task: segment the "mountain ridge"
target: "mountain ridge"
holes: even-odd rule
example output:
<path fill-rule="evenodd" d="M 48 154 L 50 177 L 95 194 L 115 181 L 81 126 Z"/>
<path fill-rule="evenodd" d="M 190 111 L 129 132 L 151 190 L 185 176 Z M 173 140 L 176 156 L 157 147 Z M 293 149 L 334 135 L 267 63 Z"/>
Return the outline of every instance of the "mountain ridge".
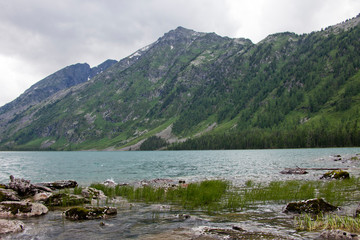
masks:
<path fill-rule="evenodd" d="M 273 34 L 256 44 L 247 39 L 235 39 L 219 36 L 214 33 L 201 33 L 180 27 L 166 33 L 156 41 L 112 65 L 89 80 L 61 90 L 38 103 L 25 109 L 19 114 L 14 114 L 4 121 L 4 111 L 0 116 L 0 149 L 24 150 L 129 149 L 138 149 L 144 141 L 154 141 L 154 146 L 158 146 L 159 141 L 151 135 L 176 143 L 170 148 L 189 149 L 276 147 L 347 146 L 358 145 L 357 139 L 346 140 L 345 134 L 357 135 L 359 131 L 358 126 L 344 129 L 340 122 L 352 125 L 356 124 L 359 116 L 355 114 L 359 107 L 359 95 L 354 91 L 360 78 L 360 57 L 352 50 L 358 48 L 359 26 L 359 16 L 341 24 L 321 31 L 300 35 L 288 32 Z M 333 131 L 330 127 L 339 131 L 338 140 L 333 137 L 319 136 L 311 132 L 311 127 L 329 134 Z M 286 145 L 279 137 L 291 133 L 294 139 Z M 251 144 L 243 144 L 241 135 L 247 135 Z M 216 140 L 228 142 L 227 146 L 218 144 Z M 328 137 L 328 143 L 322 139 Z"/>

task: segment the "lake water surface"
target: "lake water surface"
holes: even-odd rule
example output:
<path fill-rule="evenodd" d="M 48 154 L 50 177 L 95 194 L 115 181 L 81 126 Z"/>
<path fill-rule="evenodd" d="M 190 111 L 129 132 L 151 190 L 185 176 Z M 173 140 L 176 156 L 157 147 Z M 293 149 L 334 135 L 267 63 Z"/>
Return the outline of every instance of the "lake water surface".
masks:
<path fill-rule="evenodd" d="M 235 184 L 242 184 L 247 180 L 266 182 L 273 180 L 300 179 L 319 179 L 319 171 L 310 171 L 308 175 L 295 176 L 283 175 L 278 173 L 285 168 L 303 167 L 307 168 L 318 167 L 324 168 L 333 167 L 351 167 L 351 174 L 359 175 L 357 163 L 349 162 L 333 161 L 331 155 L 339 155 L 346 157 L 360 152 L 360 148 L 330 148 L 326 149 L 298 149 L 264 150 L 188 151 L 125 152 L 0 152 L 0 183 L 9 183 L 9 175 L 30 180 L 32 183 L 74 179 L 81 185 L 88 185 L 94 182 L 102 182 L 108 179 L 112 179 L 118 183 L 128 183 L 159 178 L 193 181 L 218 178 L 230 180 Z M 191 239 L 191 234 L 204 227 L 230 228 L 235 225 L 240 226 L 248 231 L 269 232 L 296 239 L 312 239 L 313 235 L 306 233 L 296 232 L 292 226 L 293 217 L 282 213 L 282 205 L 266 205 L 238 213 L 238 219 L 233 222 L 225 222 L 213 219 L 205 213 L 200 211 L 184 211 L 168 206 L 143 204 L 113 203 L 118 209 L 118 215 L 109 219 L 74 222 L 65 219 L 60 211 L 52 211 L 44 216 L 22 220 L 25 224 L 25 232 L 4 237 L 4 239 Z M 185 220 L 178 217 L 179 213 L 191 214 L 191 218 Z M 104 226 L 100 225 L 104 221 Z"/>

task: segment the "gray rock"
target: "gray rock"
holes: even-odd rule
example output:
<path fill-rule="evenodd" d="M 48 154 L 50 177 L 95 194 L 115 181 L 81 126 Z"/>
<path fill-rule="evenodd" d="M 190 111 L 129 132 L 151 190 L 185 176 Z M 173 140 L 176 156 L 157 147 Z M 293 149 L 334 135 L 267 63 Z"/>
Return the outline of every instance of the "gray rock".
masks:
<path fill-rule="evenodd" d="M 113 207 L 74 207 L 65 211 L 65 217 L 71 220 L 85 220 L 100 219 L 105 218 L 112 215 L 116 215 L 117 213 L 117 209 Z"/>
<path fill-rule="evenodd" d="M 48 208 L 42 204 L 38 203 L 33 203 L 21 201 L 5 201 L 0 203 L 0 218 L 17 217 L 26 217 L 39 216 L 47 213 L 48 212 Z"/>
<path fill-rule="evenodd" d="M 20 201 L 20 199 L 16 192 L 14 190 L 10 189 L 4 189 L 0 188 L 0 202 L 3 201 Z"/>
<path fill-rule="evenodd" d="M 42 201 L 42 202 L 46 202 L 48 198 L 52 196 L 52 193 L 46 192 L 40 192 L 42 193 L 38 193 L 34 195 L 33 200 L 37 202 Z"/>
<path fill-rule="evenodd" d="M 297 202 L 292 202 L 288 203 L 285 209 L 285 212 L 300 213 L 311 213 L 316 214 L 324 212 L 334 211 L 338 209 L 338 207 L 332 205 L 326 202 L 322 199 L 318 199 L 311 199 L 303 201 Z"/>
<path fill-rule="evenodd" d="M 30 180 L 28 180 L 16 178 L 12 175 L 10 177 L 10 182 L 8 186 L 8 188 L 13 190 L 17 192 L 20 196 L 24 196 L 33 195 L 37 192 L 36 191 L 34 187 L 30 182 Z"/>
<path fill-rule="evenodd" d="M 95 189 L 96 188 L 87 187 L 81 191 L 83 192 L 81 193 L 83 197 L 87 198 L 100 199 L 106 199 L 106 197 L 104 193 L 103 192 L 103 191 Z"/>
<path fill-rule="evenodd" d="M 357 234 L 351 233 L 345 231 L 339 230 L 327 230 L 322 232 L 319 239 L 340 240 L 358 240 L 359 238 Z"/>
<path fill-rule="evenodd" d="M 44 186 L 49 188 L 52 189 L 57 189 L 72 188 L 76 188 L 74 187 L 78 186 L 77 182 L 73 180 L 62 180 L 58 181 L 45 183 L 39 183 L 38 185 Z"/>
<path fill-rule="evenodd" d="M 20 232 L 24 230 L 24 223 L 20 221 L 16 220 L 10 220 L 0 219 L 0 235 L 3 234 L 15 233 Z"/>

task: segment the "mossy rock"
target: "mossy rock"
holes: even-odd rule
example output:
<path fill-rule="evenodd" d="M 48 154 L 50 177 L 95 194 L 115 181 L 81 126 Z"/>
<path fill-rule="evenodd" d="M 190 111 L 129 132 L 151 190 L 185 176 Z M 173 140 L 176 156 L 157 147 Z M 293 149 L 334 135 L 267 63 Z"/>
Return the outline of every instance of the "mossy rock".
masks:
<path fill-rule="evenodd" d="M 326 202 L 321 198 L 319 199 L 312 199 L 304 201 L 287 203 L 289 204 L 286 207 L 285 212 L 300 213 L 298 214 L 304 213 L 308 213 L 317 214 L 325 212 L 334 211 L 338 209 L 338 207 L 332 205 Z"/>
<path fill-rule="evenodd" d="M 6 185 L 4 184 L 0 184 L 0 188 L 3 189 L 7 188 L 6 187 Z"/>
<path fill-rule="evenodd" d="M 65 193 L 56 193 L 58 194 L 54 194 L 48 198 L 45 202 L 45 206 L 46 205 L 50 207 L 64 207 L 80 205 L 87 203 L 91 203 L 90 202 L 89 200 L 82 197 Z"/>
<path fill-rule="evenodd" d="M 74 207 L 65 211 L 65 217 L 71 220 L 85 220 L 100 219 L 105 218 L 111 215 L 116 215 L 117 213 L 117 209 L 112 207 Z"/>
<path fill-rule="evenodd" d="M 322 179 L 348 179 L 350 178 L 350 174 L 348 172 L 341 170 L 333 170 L 335 171 L 330 171 L 324 174 L 321 178 Z"/>
<path fill-rule="evenodd" d="M 5 201 L 0 203 L 0 217 L 26 217 L 39 216 L 47 213 L 49 209 L 45 206 L 39 203 L 35 203 L 16 201 Z"/>
<path fill-rule="evenodd" d="M 0 202 L 5 201 L 20 201 L 20 199 L 16 192 L 10 189 L 6 189 L 0 188 Z"/>

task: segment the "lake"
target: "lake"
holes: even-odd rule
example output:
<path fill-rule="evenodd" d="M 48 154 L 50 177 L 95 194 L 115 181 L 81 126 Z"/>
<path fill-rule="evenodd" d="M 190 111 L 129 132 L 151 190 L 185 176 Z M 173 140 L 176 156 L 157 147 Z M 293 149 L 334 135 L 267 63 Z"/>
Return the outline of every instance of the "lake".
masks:
<path fill-rule="evenodd" d="M 264 182 L 275 180 L 300 179 L 319 179 L 320 171 L 311 171 L 306 175 L 285 175 L 278 173 L 285 168 L 302 167 L 306 168 L 351 167 L 350 174 L 359 175 L 357 163 L 349 162 L 333 161 L 331 156 L 339 154 L 344 157 L 360 153 L 360 148 L 323 148 L 321 149 L 292 149 L 258 150 L 183 151 L 123 152 L 0 152 L 0 183 L 9 183 L 9 175 L 30 180 L 33 183 L 60 180 L 75 180 L 82 186 L 111 179 L 118 183 L 128 183 L 159 178 L 192 181 L 217 178 L 229 180 L 236 185 L 240 185 L 249 180 Z M 234 222 L 222 221 L 217 220 L 201 211 L 184 211 L 192 217 L 185 220 L 177 216 L 185 212 L 167 205 L 137 203 L 129 205 L 125 203 L 113 203 L 118 209 L 118 216 L 103 220 L 97 220 L 75 222 L 64 219 L 61 211 L 52 211 L 41 217 L 21 220 L 25 223 L 25 232 L 5 237 L 4 239 L 190 239 L 191 234 L 205 227 L 230 228 L 234 225 L 239 225 L 248 231 L 270 232 L 284 236 L 291 236 L 291 239 L 312 239 L 311 233 L 299 233 L 292 228 L 293 216 L 282 213 L 283 206 L 277 204 L 260 206 L 256 209 L 249 209 L 238 214 L 239 219 Z M 104 226 L 99 225 L 100 221 L 104 221 Z"/>

